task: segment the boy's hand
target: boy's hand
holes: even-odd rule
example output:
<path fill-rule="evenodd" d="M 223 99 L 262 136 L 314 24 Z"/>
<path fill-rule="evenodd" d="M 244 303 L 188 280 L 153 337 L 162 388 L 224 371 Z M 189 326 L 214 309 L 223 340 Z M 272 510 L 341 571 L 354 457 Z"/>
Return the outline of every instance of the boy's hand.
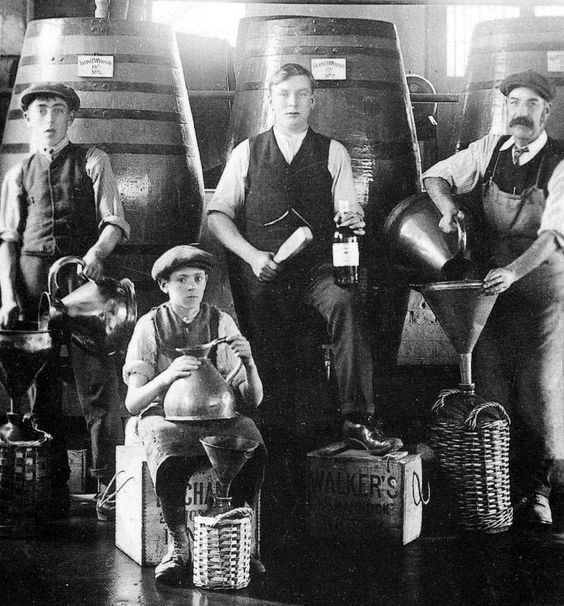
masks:
<path fill-rule="evenodd" d="M 187 355 L 183 355 L 174 359 L 168 368 L 163 371 L 161 375 L 163 382 L 167 387 L 179 378 L 190 376 L 191 372 L 196 370 L 201 366 L 201 362 L 196 357 Z"/>
<path fill-rule="evenodd" d="M 252 354 L 250 344 L 248 340 L 241 334 L 237 334 L 226 339 L 227 342 L 238 356 L 242 359 L 244 364 L 246 365 L 252 361 Z"/>
<path fill-rule="evenodd" d="M 339 227 L 347 227 L 353 231 L 355 235 L 360 236 L 365 235 L 365 227 L 366 225 L 364 219 L 357 213 L 353 211 L 338 211 L 334 216 L 334 222 Z"/>

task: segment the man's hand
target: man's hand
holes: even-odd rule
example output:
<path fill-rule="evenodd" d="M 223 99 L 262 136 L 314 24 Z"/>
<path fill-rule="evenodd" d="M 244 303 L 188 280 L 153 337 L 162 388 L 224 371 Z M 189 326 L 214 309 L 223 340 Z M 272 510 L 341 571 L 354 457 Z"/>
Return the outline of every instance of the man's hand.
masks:
<path fill-rule="evenodd" d="M 11 299 L 11 300 L 4 302 L 0 308 L 0 327 L 5 329 L 9 329 L 17 322 L 20 317 L 21 311 L 17 301 Z"/>
<path fill-rule="evenodd" d="M 249 342 L 242 334 L 237 334 L 226 339 L 228 343 L 236 354 L 236 355 L 240 357 L 245 365 L 252 361 L 252 356 L 251 347 Z"/>
<path fill-rule="evenodd" d="M 187 355 L 183 355 L 174 359 L 168 368 L 161 373 L 161 379 L 165 387 L 169 386 L 176 380 L 180 378 L 189 376 L 191 372 L 196 370 L 201 366 L 201 362 L 196 357 Z"/>
<path fill-rule="evenodd" d="M 506 290 L 516 281 L 517 277 L 514 272 L 506 268 L 496 268 L 489 271 L 482 284 L 482 291 L 488 295 L 500 294 Z"/>
<path fill-rule="evenodd" d="M 84 275 L 90 279 L 96 282 L 100 280 L 103 274 L 103 266 L 102 262 L 93 246 L 86 253 L 83 257 L 83 260 L 85 264 L 83 270 Z"/>
<path fill-rule="evenodd" d="M 253 256 L 249 264 L 250 264 L 254 274 L 258 277 L 259 281 L 263 281 L 268 282 L 275 278 L 281 269 L 281 265 L 275 262 L 273 259 L 274 253 L 262 251 L 257 251 Z"/>
<path fill-rule="evenodd" d="M 439 222 L 439 226 L 442 231 L 446 233 L 450 233 L 458 230 L 458 223 L 464 219 L 465 215 L 461 210 L 454 208 L 451 214 L 443 215 Z"/>
<path fill-rule="evenodd" d="M 355 235 L 360 236 L 365 235 L 365 222 L 361 216 L 352 211 L 338 211 L 334 217 L 335 224 L 340 227 L 347 227 L 353 231 Z"/>

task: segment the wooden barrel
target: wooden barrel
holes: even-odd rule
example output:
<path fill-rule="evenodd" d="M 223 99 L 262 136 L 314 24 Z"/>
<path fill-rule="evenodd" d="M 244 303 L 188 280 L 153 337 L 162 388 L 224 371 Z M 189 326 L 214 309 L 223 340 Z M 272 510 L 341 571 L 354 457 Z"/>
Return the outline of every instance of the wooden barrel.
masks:
<path fill-rule="evenodd" d="M 564 139 L 564 17 L 546 17 L 503 19 L 479 23 L 474 29 L 465 77 L 466 83 L 461 103 L 460 128 L 457 146 L 462 149 L 472 142 L 487 134 L 507 132 L 507 116 L 504 98 L 496 86 L 507 76 L 514 73 L 532 69 L 549 77 L 557 88 L 557 96 L 552 105 L 552 111 L 547 124 L 547 132 L 556 139 Z"/>
<path fill-rule="evenodd" d="M 131 239 L 112 254 L 111 273 L 117 277 L 129 276 L 137 285 L 141 313 L 152 304 L 151 298 L 155 288 L 150 277 L 150 267 L 156 256 L 173 245 L 195 241 L 198 235 L 203 199 L 203 179 L 193 123 L 175 36 L 167 26 L 151 23 L 89 18 L 36 20 L 30 23 L 27 30 L 0 154 L 0 175 L 29 153 L 28 132 L 19 105 L 19 94 L 30 84 L 47 80 L 63 82 L 76 90 L 81 100 L 81 106 L 69 131 L 69 138 L 78 145 L 99 147 L 108 153 L 115 173 L 126 217 L 131 226 Z"/>
<path fill-rule="evenodd" d="M 196 36 L 178 33 L 176 34 L 187 91 L 203 91 L 207 93 L 235 91 L 235 79 L 231 46 L 224 39 Z M 226 158 L 226 140 L 231 108 L 231 100 L 224 97 L 201 96 L 195 95 L 189 97 L 201 159 L 205 188 L 215 188 L 219 180 Z"/>
<path fill-rule="evenodd" d="M 364 239 L 362 264 L 367 268 L 364 294 L 374 312 L 369 311 L 372 329 L 376 333 L 383 364 L 393 364 L 406 308 L 406 290 L 398 287 L 388 269 L 381 230 L 387 215 L 399 201 L 419 190 L 420 163 L 410 100 L 395 26 L 391 23 L 372 20 L 356 19 L 276 16 L 272 18 L 245 19 L 239 30 L 237 87 L 231 115 L 228 142 L 229 149 L 242 140 L 270 128 L 273 118 L 268 99 L 268 83 L 276 71 L 285 63 L 298 63 L 312 71 L 317 80 L 316 103 L 310 122 L 313 129 L 343 143 L 351 156 L 357 198 L 366 211 L 367 233 Z M 398 317 L 385 316 L 384 311 L 392 307 Z"/>
<path fill-rule="evenodd" d="M 268 102 L 268 81 L 283 64 L 291 62 L 303 65 L 317 76 L 316 107 L 311 117 L 312 128 L 343 143 L 351 156 L 358 199 L 365 208 L 368 227 L 366 241 L 369 258 L 367 265 L 379 265 L 383 255 L 380 246 L 380 230 L 386 215 L 398 201 L 419 190 L 420 165 L 412 112 L 396 30 L 392 23 L 360 19 L 297 17 L 277 17 L 270 19 L 259 17 L 255 21 L 247 20 L 242 30 L 245 40 L 229 130 L 228 145 L 230 149 L 240 141 L 267 129 L 273 124 Z M 338 65 L 335 75 L 330 73 L 333 65 Z"/>

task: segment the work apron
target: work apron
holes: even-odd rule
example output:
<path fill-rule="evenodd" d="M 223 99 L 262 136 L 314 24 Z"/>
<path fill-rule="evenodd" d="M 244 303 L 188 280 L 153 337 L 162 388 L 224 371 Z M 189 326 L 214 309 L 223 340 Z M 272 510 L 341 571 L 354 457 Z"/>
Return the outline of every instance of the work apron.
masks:
<path fill-rule="evenodd" d="M 552 486 L 564 491 L 564 387 L 563 382 L 564 336 L 564 254 L 559 250 L 499 296 L 475 350 L 475 368 L 478 393 L 505 406 L 514 421 L 521 424 L 523 431 L 519 438 L 520 460 L 525 460 L 530 469 L 526 472 L 531 489 L 548 494 Z M 499 157 L 499 153 L 492 175 L 482 187 L 483 206 L 495 267 L 504 267 L 523 254 L 536 239 L 545 205 L 545 193 L 538 185 L 544 158 L 540 164 L 535 183 L 519 195 L 501 191 L 493 180 Z"/>

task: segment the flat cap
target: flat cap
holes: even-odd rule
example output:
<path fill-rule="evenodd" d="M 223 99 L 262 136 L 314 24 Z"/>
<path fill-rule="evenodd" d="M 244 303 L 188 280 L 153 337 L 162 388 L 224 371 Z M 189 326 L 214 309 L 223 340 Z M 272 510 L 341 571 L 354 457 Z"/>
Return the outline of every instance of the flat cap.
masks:
<path fill-rule="evenodd" d="M 506 96 L 515 88 L 520 87 L 526 87 L 535 91 L 547 101 L 552 101 L 556 96 L 556 89 L 553 83 L 543 75 L 533 70 L 526 71 L 512 74 L 506 77 L 498 86 L 501 92 Z"/>
<path fill-rule="evenodd" d="M 215 257 L 211 254 L 193 245 L 179 245 L 170 249 L 161 255 L 154 263 L 151 272 L 153 280 L 163 279 L 167 279 L 174 271 L 183 267 L 196 267 L 210 271 L 215 265 Z"/>
<path fill-rule="evenodd" d="M 80 100 L 74 89 L 58 82 L 40 82 L 32 85 L 27 88 L 21 93 L 20 100 L 20 107 L 25 112 L 34 99 L 39 96 L 50 96 L 59 97 L 65 100 L 70 110 L 75 111 L 79 109 L 80 105 Z"/>

